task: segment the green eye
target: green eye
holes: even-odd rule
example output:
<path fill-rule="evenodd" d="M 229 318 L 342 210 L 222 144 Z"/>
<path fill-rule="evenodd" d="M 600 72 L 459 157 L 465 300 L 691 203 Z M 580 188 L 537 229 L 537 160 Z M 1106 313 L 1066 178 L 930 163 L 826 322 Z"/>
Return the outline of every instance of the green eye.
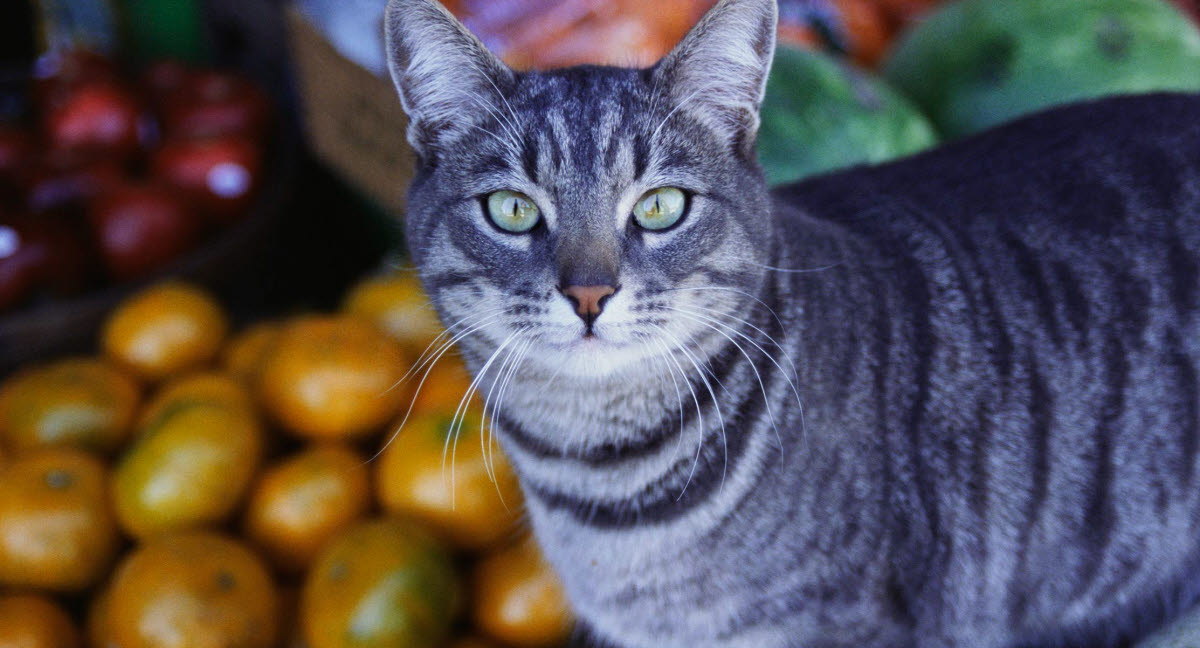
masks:
<path fill-rule="evenodd" d="M 540 215 L 539 210 L 529 197 L 521 193 L 502 190 L 490 194 L 487 199 L 487 208 L 491 219 L 500 229 L 513 233 L 524 233 L 529 231 L 537 224 Z"/>
<path fill-rule="evenodd" d="M 678 222 L 683 215 L 686 203 L 685 195 L 680 189 L 673 187 L 661 187 L 645 193 L 634 205 L 633 214 L 638 225 L 649 230 L 662 230 L 670 227 Z"/>

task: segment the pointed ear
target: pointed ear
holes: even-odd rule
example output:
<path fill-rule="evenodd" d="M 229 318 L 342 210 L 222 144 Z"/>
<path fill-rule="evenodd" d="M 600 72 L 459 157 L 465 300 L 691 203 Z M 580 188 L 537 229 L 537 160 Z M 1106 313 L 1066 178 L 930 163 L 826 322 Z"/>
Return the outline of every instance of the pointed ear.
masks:
<path fill-rule="evenodd" d="M 776 0 L 722 0 L 713 7 L 669 54 L 657 64 L 654 71 L 659 86 L 667 89 L 675 109 L 689 114 L 711 128 L 738 152 L 752 157 L 762 102 L 776 42 L 777 11 Z"/>
<path fill-rule="evenodd" d="M 438 152 L 465 135 L 502 102 L 501 89 L 511 86 L 513 73 L 436 0 L 390 0 L 385 14 L 385 40 L 390 72 L 409 120 L 408 139 L 415 151 L 424 159 L 436 158 Z"/>

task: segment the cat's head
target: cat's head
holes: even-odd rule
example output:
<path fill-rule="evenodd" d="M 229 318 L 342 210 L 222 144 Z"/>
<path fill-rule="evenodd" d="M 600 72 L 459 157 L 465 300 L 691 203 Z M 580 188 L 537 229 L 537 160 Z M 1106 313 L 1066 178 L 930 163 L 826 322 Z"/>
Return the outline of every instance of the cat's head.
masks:
<path fill-rule="evenodd" d="M 528 345 L 530 360 L 568 376 L 608 376 L 633 368 L 670 348 L 717 340 L 758 293 L 775 236 L 769 197 L 754 151 L 758 117 L 775 43 L 775 0 L 724 0 L 715 6 L 669 55 L 648 70 L 588 66 L 538 72 L 511 71 L 435 0 L 391 0 L 386 19 L 389 67 L 410 121 L 408 137 L 417 155 L 417 172 L 408 194 L 407 233 L 410 250 L 432 299 L 453 332 L 470 332 L 461 345 L 485 354 L 503 346 Z"/>

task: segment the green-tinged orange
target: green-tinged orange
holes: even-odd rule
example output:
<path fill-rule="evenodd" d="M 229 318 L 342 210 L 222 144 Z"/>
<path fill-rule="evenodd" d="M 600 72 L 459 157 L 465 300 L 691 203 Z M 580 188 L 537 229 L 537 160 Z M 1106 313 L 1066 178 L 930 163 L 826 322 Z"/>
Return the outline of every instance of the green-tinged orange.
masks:
<path fill-rule="evenodd" d="M 104 351 L 110 358 L 148 380 L 155 381 L 205 366 L 217 355 L 228 332 L 227 318 L 217 301 L 204 290 L 184 283 L 171 282 L 154 286 L 135 295 L 123 303 L 110 315 L 103 328 L 101 342 Z"/>
<path fill-rule="evenodd" d="M 51 446 L 68 446 L 100 452 L 111 452 L 127 439 L 131 430 L 139 398 L 139 385 L 128 375 L 102 359 L 73 358 L 26 369 L 7 379 L 0 388 L 0 434 L 8 448 L 18 451 Z"/>
<path fill-rule="evenodd" d="M 525 648 L 539 648 L 562 645 L 575 623 L 560 582 L 530 535 L 515 544 L 485 557 L 474 568 L 471 617 L 476 627 L 488 635 L 509 645 Z"/>
<path fill-rule="evenodd" d="M 332 445 L 313 447 L 296 454 L 265 470 L 252 492 L 246 512 L 245 532 L 281 570 L 297 573 L 305 569 L 333 536 L 365 514 L 370 505 L 369 475 L 365 458 L 347 447 Z"/>
<path fill-rule="evenodd" d="M 310 438 L 335 438 L 354 437 L 379 428 L 394 416 L 404 399 L 404 391 L 396 387 L 407 368 L 403 350 L 374 324 L 353 316 L 311 316 L 295 320 L 286 325 L 264 359 L 256 381 L 261 403 L 274 419 L 289 430 Z"/>
<path fill-rule="evenodd" d="M 515 475 L 498 446 L 481 441 L 481 417 L 473 410 L 467 412 L 457 433 L 452 427 L 453 409 L 446 413 L 425 415 L 409 419 L 390 441 L 377 462 L 376 488 L 378 499 L 386 511 L 419 519 L 458 548 L 472 550 L 481 549 L 513 536 L 519 521 L 524 502 Z"/>
<path fill-rule="evenodd" d="M 115 571 L 105 606 L 107 614 L 106 630 L 112 645 L 123 648 L 274 648 L 280 620 L 278 594 L 266 568 L 258 557 L 240 543 L 215 533 L 196 532 L 160 536 L 148 542 L 128 556 Z"/>
<path fill-rule="evenodd" d="M 243 382 L 230 375 L 217 372 L 208 371 L 184 375 L 169 380 L 156 392 L 143 409 L 138 418 L 138 428 L 143 430 L 154 426 L 158 419 L 168 416 L 180 409 L 199 404 L 209 404 L 246 412 L 247 416 L 255 416 L 256 407 L 252 393 Z"/>
<path fill-rule="evenodd" d="M 262 455 L 263 433 L 258 421 L 241 407 L 203 402 L 196 402 L 165 411 L 140 432 L 134 445 L 119 461 L 113 473 L 113 504 L 120 526 L 133 536 L 143 538 L 159 533 L 222 522 L 233 513 L 246 494 Z"/>
<path fill-rule="evenodd" d="M 447 636 L 460 604 L 461 590 L 451 557 L 429 533 L 414 523 L 398 519 L 383 518 L 361 523 L 345 531 L 325 549 L 309 571 L 302 596 L 301 609 L 305 637 L 310 648 L 424 648 L 441 645 Z"/>
<path fill-rule="evenodd" d="M 83 452 L 69 449 L 47 449 L 29 453 L 12 461 L 0 474 L 0 585 L 37 588 L 69 592 L 80 591 L 96 583 L 106 572 L 118 548 L 118 534 L 108 503 L 108 490 L 104 466 L 99 460 Z"/>

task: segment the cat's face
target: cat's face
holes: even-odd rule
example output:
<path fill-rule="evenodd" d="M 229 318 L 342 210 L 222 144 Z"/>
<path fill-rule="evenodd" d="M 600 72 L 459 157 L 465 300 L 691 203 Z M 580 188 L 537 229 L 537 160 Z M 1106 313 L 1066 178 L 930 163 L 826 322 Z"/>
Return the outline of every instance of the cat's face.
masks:
<path fill-rule="evenodd" d="M 417 175 L 409 192 L 408 230 L 409 246 L 430 295 L 452 331 L 465 333 L 462 344 L 483 353 L 520 349 L 548 370 L 576 376 L 602 376 L 637 366 L 673 347 L 694 346 L 726 336 L 761 283 L 774 235 L 768 195 L 753 150 L 758 109 L 774 42 L 774 3 L 768 0 L 731 0 L 718 5 L 672 55 L 650 70 L 585 67 L 539 73 L 514 73 L 503 66 L 431 0 L 394 0 L 389 9 L 389 36 L 393 75 L 412 122 L 409 135 L 419 157 Z"/>

